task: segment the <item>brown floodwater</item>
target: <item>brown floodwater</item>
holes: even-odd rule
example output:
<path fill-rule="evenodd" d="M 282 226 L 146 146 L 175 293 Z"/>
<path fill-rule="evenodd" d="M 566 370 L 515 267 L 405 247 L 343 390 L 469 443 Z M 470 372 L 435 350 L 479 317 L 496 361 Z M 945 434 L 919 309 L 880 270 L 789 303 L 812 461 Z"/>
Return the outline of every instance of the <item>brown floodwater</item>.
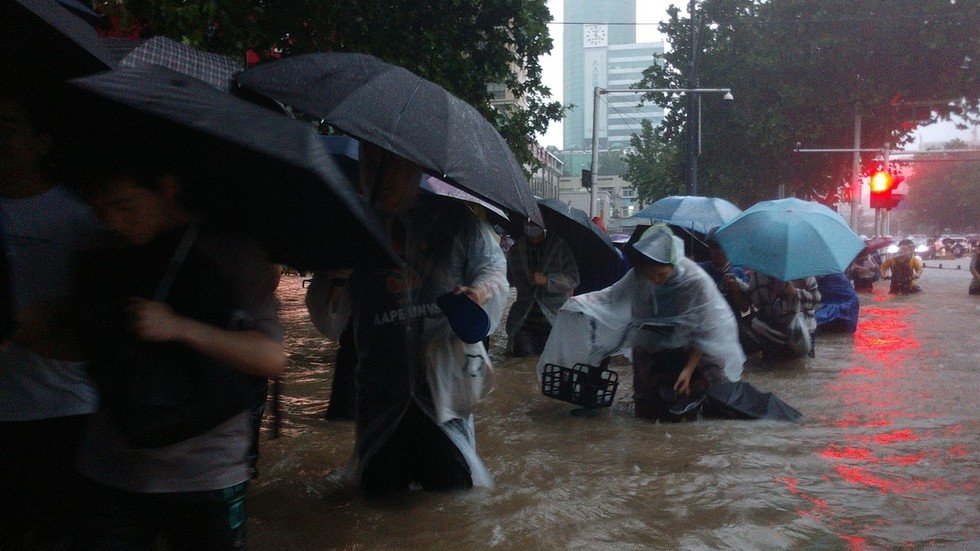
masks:
<path fill-rule="evenodd" d="M 353 449 L 353 423 L 322 420 L 328 399 L 335 345 L 321 337 L 309 322 L 303 303 L 302 277 L 284 276 L 279 289 L 291 363 L 283 382 L 282 437 L 273 441 L 263 429 L 261 475 L 250 487 L 249 545 L 254 549 L 859 549 L 980 549 L 980 424 L 977 419 L 980 384 L 979 297 L 967 295 L 968 269 L 955 270 L 928 268 L 922 278 L 923 293 L 905 298 L 887 295 L 887 282 L 878 282 L 873 295 L 864 295 L 857 334 L 820 337 L 815 358 L 770 365 L 752 359 L 743 377 L 761 389 L 774 392 L 806 415 L 801 423 L 709 421 L 664 425 L 634 418 L 631 408 L 631 369 L 624 361 L 614 365 L 622 381 L 613 407 L 591 418 L 569 415 L 573 406 L 541 396 L 532 360 L 503 358 L 503 335 L 495 335 L 491 350 L 496 362 L 496 390 L 479 406 L 476 423 L 478 448 L 495 480 L 495 488 L 448 494 L 413 492 L 382 500 L 363 498 L 342 485 L 338 475 Z"/>

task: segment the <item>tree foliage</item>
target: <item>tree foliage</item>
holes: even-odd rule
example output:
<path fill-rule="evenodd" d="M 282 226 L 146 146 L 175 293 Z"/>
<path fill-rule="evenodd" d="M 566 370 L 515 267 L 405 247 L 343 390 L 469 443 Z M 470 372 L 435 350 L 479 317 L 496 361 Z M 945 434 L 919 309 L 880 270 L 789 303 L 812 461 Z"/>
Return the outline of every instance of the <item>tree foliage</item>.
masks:
<path fill-rule="evenodd" d="M 423 2 L 384 0 L 114 0 L 97 4 L 108 17 L 108 33 L 147 37 L 162 34 L 206 50 L 246 58 L 251 64 L 299 54 L 324 51 L 368 53 L 406 68 L 442 86 L 474 106 L 501 132 L 520 161 L 527 163 L 533 160 L 527 146 L 537 134 L 545 131 L 549 122 L 559 120 L 564 112 L 560 103 L 550 101 L 550 90 L 542 84 L 541 56 L 551 51 L 552 43 L 546 24 L 552 19 L 544 0 L 430 0 Z M 527 107 L 505 110 L 493 109 L 487 83 L 502 82 L 513 94 L 525 102 Z"/>
<path fill-rule="evenodd" d="M 851 154 L 792 154 L 797 143 L 806 148 L 852 148 L 855 107 L 862 113 L 862 148 L 872 148 L 907 143 L 915 127 L 901 108 L 911 102 L 928 102 L 941 119 L 956 113 L 976 122 L 980 97 L 977 66 L 980 55 L 980 2 L 939 0 L 702 0 L 698 4 L 699 83 L 701 87 L 730 87 L 736 100 L 727 106 L 716 93 L 702 95 L 702 148 L 698 179 L 703 194 L 726 197 L 744 206 L 761 199 L 772 198 L 779 183 L 798 195 L 825 195 L 849 179 Z M 686 99 L 683 95 L 647 94 L 646 99 L 669 107 L 662 126 L 637 136 L 631 174 L 646 200 L 683 189 L 686 171 L 685 142 Z M 659 63 L 648 68 L 637 88 L 684 88 L 690 84 L 690 20 L 672 6 L 660 29 L 672 46 Z"/>
<path fill-rule="evenodd" d="M 916 163 L 912 175 L 908 180 L 908 195 L 906 202 L 913 220 L 921 225 L 932 228 L 936 235 L 948 228 L 954 231 L 977 231 L 980 218 L 980 162 L 976 162 L 975 154 L 958 155 L 952 152 L 941 157 L 930 156 L 930 160 L 940 162 Z M 963 149 L 967 144 L 957 139 L 944 145 L 946 149 Z"/>

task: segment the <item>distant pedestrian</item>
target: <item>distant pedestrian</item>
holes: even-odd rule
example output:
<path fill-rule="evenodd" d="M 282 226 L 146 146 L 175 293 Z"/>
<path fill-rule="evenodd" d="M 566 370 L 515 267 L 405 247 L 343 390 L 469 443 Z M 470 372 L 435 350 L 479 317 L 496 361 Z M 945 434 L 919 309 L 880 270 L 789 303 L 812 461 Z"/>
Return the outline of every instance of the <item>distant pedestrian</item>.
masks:
<path fill-rule="evenodd" d="M 815 312 L 821 298 L 816 278 L 809 277 L 786 282 L 758 272 L 750 272 L 748 282 L 738 282 L 741 291 L 751 304 L 754 312 L 754 319 L 749 323 L 759 343 L 758 350 L 745 349 L 748 354 L 761 350 L 766 355 L 776 357 L 787 357 L 814 356 L 813 340 L 817 325 L 815 318 Z"/>
<path fill-rule="evenodd" d="M 971 256 L 970 269 L 973 278 L 971 281 L 969 288 L 969 294 L 974 295 L 980 295 L 980 248 Z"/>
<path fill-rule="evenodd" d="M 891 279 L 890 294 L 908 294 L 919 293 L 921 289 L 918 284 L 918 279 L 922 274 L 924 266 L 922 260 L 914 252 L 914 243 L 909 239 L 903 239 L 899 244 L 899 253 L 883 262 L 880 269 L 883 276 Z"/>
<path fill-rule="evenodd" d="M 852 280 L 855 291 L 860 292 L 873 292 L 873 283 L 881 278 L 880 267 L 875 262 L 870 251 L 865 247 L 857 256 L 847 268 L 845 274 Z"/>
<path fill-rule="evenodd" d="M 860 305 L 856 291 L 848 279 L 844 274 L 829 274 L 816 277 L 820 294 L 820 303 L 815 313 L 818 332 L 833 332 L 854 333 L 857 328 Z"/>
<path fill-rule="evenodd" d="M 546 343 L 557 312 L 579 284 L 579 269 L 572 250 L 561 236 L 546 233 L 542 228 L 528 223 L 524 234 L 508 252 L 508 279 L 511 286 L 517 288 L 517 297 L 509 312 L 507 322 L 508 352 L 517 357 L 540 354 Z"/>

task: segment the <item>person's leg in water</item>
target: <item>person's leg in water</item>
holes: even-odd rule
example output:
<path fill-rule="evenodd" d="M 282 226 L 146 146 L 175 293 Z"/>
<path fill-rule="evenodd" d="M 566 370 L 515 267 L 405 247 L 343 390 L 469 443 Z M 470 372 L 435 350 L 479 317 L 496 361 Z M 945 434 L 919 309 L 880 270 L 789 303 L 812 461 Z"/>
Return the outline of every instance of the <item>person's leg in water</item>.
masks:
<path fill-rule="evenodd" d="M 323 417 L 328 420 L 353 420 L 355 416 L 356 377 L 357 355 L 352 324 L 348 324 L 339 337 L 339 347 L 334 358 L 334 370 L 328 407 Z"/>
<path fill-rule="evenodd" d="M 393 433 L 385 443 L 363 467 L 361 479 L 361 490 L 370 495 L 383 495 L 408 490 L 412 484 L 419 484 L 424 490 L 437 491 L 446 491 L 468 489 L 472 487 L 471 472 L 463 455 L 443 431 L 413 402 L 407 409 Z"/>
<path fill-rule="evenodd" d="M 513 356 L 518 357 L 524 357 L 534 355 L 540 355 L 544 348 L 551 330 L 551 325 L 537 303 L 535 303 L 527 315 L 522 326 L 518 330 L 514 337 Z"/>
<path fill-rule="evenodd" d="M 637 417 L 663 421 L 673 421 L 677 416 L 670 411 L 675 405 L 673 398 L 673 386 L 687 361 L 689 350 L 682 348 L 650 352 L 637 347 L 633 349 L 634 394 L 635 413 Z M 692 396 L 698 392 L 694 388 L 702 386 L 696 382 L 699 372 L 695 370 L 695 377 L 692 377 Z"/>
<path fill-rule="evenodd" d="M 206 491 L 151 494 L 123 491 L 86 480 L 84 487 L 77 536 L 74 548 L 81 550 L 126 549 L 156 549 L 161 540 L 171 549 L 236 550 L 246 548 L 245 498 L 247 483 L 241 483 L 225 489 Z"/>

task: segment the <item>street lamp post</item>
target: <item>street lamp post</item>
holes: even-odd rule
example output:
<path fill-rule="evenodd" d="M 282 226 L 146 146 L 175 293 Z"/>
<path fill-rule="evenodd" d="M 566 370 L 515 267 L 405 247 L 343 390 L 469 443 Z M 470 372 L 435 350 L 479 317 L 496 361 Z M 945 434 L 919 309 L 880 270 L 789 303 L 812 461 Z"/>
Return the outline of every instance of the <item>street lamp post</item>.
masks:
<path fill-rule="evenodd" d="M 597 215 L 598 144 L 599 134 L 599 120 L 601 96 L 609 94 L 634 94 L 657 93 L 690 93 L 699 98 L 701 93 L 724 93 L 723 99 L 727 101 L 733 101 L 733 96 L 730 88 L 655 88 L 635 89 L 629 88 L 621 89 L 594 87 L 592 133 L 591 145 L 592 149 L 591 164 L 590 209 L 589 214 L 592 218 Z M 697 191 L 695 186 L 693 193 Z"/>

